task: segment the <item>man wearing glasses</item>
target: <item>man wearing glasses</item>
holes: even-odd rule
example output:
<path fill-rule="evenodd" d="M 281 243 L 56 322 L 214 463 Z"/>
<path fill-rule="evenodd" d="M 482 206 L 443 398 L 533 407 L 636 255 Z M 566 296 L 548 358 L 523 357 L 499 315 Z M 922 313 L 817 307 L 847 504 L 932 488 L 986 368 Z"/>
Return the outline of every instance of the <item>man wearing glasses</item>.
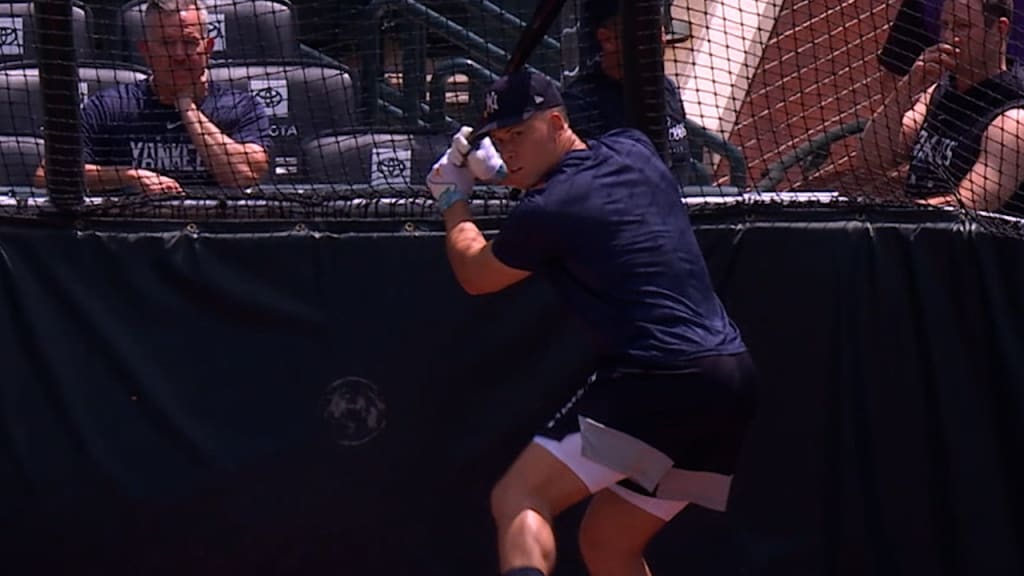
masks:
<path fill-rule="evenodd" d="M 234 90 L 207 79 L 207 68 L 214 41 L 207 34 L 207 13 L 200 0 L 149 0 L 144 13 L 144 39 L 140 47 L 152 72 L 148 79 L 96 92 L 84 105 L 81 116 L 86 187 L 91 193 L 129 188 L 148 194 L 182 194 L 183 186 L 200 185 L 242 188 L 258 183 L 269 170 L 270 122 L 263 105 L 249 93 Z M 36 173 L 35 186 L 45 187 L 45 170 L 41 165 Z"/>

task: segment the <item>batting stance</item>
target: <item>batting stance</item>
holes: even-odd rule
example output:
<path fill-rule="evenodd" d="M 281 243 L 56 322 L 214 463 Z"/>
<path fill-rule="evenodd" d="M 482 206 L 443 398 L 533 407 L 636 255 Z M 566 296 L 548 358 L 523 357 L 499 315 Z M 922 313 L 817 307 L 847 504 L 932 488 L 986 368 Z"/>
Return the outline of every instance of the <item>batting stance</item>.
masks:
<path fill-rule="evenodd" d="M 591 575 L 649 575 L 643 556 L 646 545 L 662 526 L 690 502 L 723 511 L 738 451 L 754 409 L 754 367 L 738 331 L 715 294 L 675 180 L 646 137 L 634 130 L 616 130 L 596 140 L 583 141 L 571 130 L 557 87 L 545 76 L 524 71 L 501 77 L 487 94 L 483 133 L 490 135 L 472 152 L 466 140 L 471 128 L 462 129 L 428 175 L 428 184 L 446 223 L 448 257 L 457 280 L 470 294 L 494 293 L 535 273 L 543 275 L 588 328 L 601 358 L 587 384 L 526 447 L 493 489 L 491 506 L 497 529 L 501 573 L 507 576 L 550 575 L 556 560 L 552 518 L 593 493 L 580 530 L 581 552 Z M 493 240 L 488 242 L 474 223 L 466 199 L 475 180 L 496 181 L 526 191 Z"/>

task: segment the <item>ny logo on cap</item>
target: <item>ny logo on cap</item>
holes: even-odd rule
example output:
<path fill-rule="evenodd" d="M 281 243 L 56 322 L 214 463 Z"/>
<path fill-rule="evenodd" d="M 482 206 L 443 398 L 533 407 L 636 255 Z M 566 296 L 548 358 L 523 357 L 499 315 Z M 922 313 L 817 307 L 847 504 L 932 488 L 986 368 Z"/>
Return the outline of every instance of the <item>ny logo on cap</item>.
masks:
<path fill-rule="evenodd" d="M 486 94 L 485 100 L 485 111 L 484 113 L 485 117 L 490 117 L 499 108 L 498 103 L 498 96 L 495 91 L 491 91 Z"/>

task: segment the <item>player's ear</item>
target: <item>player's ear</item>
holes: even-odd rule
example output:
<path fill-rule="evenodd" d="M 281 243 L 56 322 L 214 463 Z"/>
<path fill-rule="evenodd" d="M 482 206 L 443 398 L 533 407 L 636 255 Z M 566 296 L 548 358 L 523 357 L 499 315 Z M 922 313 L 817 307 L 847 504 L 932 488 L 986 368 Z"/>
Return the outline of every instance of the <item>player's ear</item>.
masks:
<path fill-rule="evenodd" d="M 558 135 L 564 130 L 568 128 L 568 120 L 561 108 L 555 108 L 547 111 L 545 119 L 547 128 L 551 134 Z"/>

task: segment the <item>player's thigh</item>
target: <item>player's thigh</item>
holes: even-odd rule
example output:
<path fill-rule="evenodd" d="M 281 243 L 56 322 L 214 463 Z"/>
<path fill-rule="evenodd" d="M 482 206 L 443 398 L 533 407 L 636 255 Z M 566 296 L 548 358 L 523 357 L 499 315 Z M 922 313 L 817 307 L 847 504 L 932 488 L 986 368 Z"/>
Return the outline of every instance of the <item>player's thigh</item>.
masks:
<path fill-rule="evenodd" d="M 580 547 L 584 557 L 592 561 L 601 561 L 603 557 L 640 557 L 652 538 L 663 528 L 666 523 L 686 506 L 687 502 L 658 499 L 641 495 L 619 486 L 613 486 L 595 494 L 587 508 L 579 532 Z"/>
<path fill-rule="evenodd" d="M 531 442 L 524 449 L 496 484 L 491 495 L 491 504 L 492 512 L 497 519 L 513 516 L 523 509 L 531 508 L 545 515 L 553 517 L 570 506 L 588 497 L 591 492 L 587 485 L 572 469 L 555 454 L 535 442 Z"/>
<path fill-rule="evenodd" d="M 590 393 L 589 386 L 583 385 L 569 401 L 557 411 L 523 451 L 497 484 L 492 493 L 492 510 L 497 517 L 516 513 L 524 505 L 540 508 L 542 512 L 554 516 L 566 508 L 592 494 L 625 478 L 624 474 L 584 457 L 578 417 L 578 410 Z"/>

